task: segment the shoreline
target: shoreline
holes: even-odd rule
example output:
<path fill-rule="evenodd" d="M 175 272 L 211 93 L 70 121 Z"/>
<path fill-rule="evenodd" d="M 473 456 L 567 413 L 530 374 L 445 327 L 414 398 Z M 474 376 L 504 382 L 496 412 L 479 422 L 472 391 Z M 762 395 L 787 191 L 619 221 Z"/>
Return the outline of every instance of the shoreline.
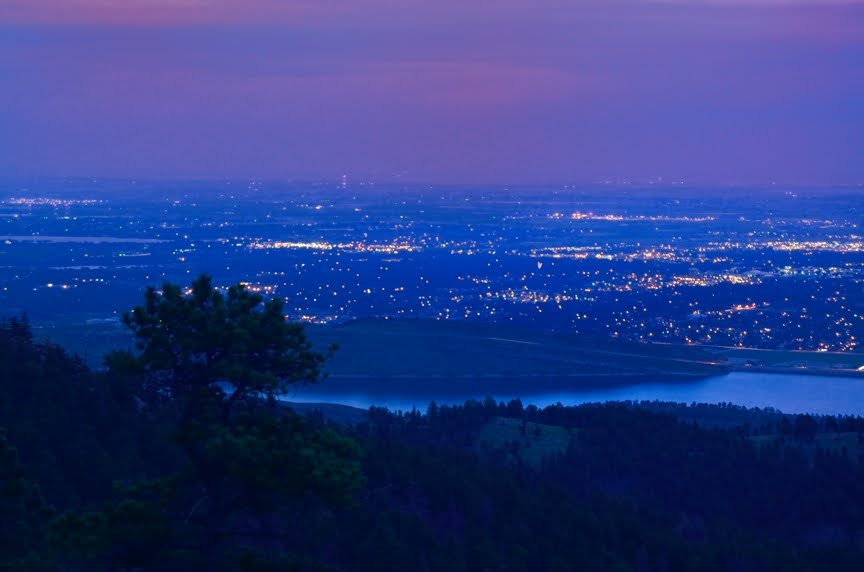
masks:
<path fill-rule="evenodd" d="M 374 384 L 364 380 L 353 386 L 330 386 L 325 382 L 321 387 L 293 392 L 282 397 L 283 401 L 304 404 L 297 407 L 314 408 L 316 403 L 364 410 L 372 405 L 392 410 L 409 411 L 416 408 L 422 411 L 433 401 L 439 404 L 461 404 L 468 400 L 483 400 L 487 395 L 504 402 L 514 399 L 541 407 L 558 403 L 573 405 L 584 403 L 629 401 L 633 402 L 652 401 L 685 404 L 733 404 L 746 408 L 774 409 L 789 414 L 808 413 L 818 415 L 864 415 L 864 377 L 841 377 L 842 372 L 821 376 L 786 370 L 780 373 L 748 369 L 691 381 L 666 377 L 632 378 L 613 384 L 593 384 L 564 384 L 539 386 L 526 379 L 511 379 L 509 384 L 472 384 L 442 385 L 435 387 L 436 379 L 427 384 Z"/>
<path fill-rule="evenodd" d="M 729 373 L 775 374 L 840 378 L 860 379 L 864 380 L 864 371 L 835 368 L 785 367 L 787 366 L 731 366 Z"/>
<path fill-rule="evenodd" d="M 563 373 L 503 374 L 495 373 L 479 375 L 471 374 L 456 375 L 436 374 L 352 374 L 340 373 L 330 374 L 326 379 L 337 381 L 373 381 L 378 382 L 419 381 L 423 382 L 450 381 L 540 380 L 570 379 L 575 380 L 589 380 L 593 379 L 631 381 L 639 383 L 649 383 L 666 379 L 676 382 L 697 381 L 703 379 L 723 377 L 733 373 L 760 374 L 776 374 L 794 376 L 807 376 L 864 380 L 864 371 L 834 368 L 791 367 L 782 366 L 730 366 L 726 369 L 714 372 L 683 372 L 679 371 L 667 372 L 622 373 L 614 372 L 578 373 Z"/>

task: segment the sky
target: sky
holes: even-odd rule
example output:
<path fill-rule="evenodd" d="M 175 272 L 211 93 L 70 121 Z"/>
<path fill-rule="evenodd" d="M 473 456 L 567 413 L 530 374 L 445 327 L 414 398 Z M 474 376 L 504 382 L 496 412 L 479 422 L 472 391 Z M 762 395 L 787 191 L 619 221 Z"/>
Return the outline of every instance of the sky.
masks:
<path fill-rule="evenodd" d="M 392 182 L 527 184 L 658 178 L 693 183 L 864 184 L 864 0 L 837 2 L 826 0 L 349 0 L 0 0 L 0 176 L 85 176 L 167 178 L 313 179 Z"/>

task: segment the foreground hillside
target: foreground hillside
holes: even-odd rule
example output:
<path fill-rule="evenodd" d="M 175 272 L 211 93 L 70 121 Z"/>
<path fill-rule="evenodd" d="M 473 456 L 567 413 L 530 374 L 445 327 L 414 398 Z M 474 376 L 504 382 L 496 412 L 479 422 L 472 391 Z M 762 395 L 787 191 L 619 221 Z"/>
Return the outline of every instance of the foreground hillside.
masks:
<path fill-rule="evenodd" d="M 115 374 L 94 373 L 56 346 L 34 341 L 27 324 L 7 320 L 0 327 L 0 459 L 0 569 L 9 570 L 467 570 L 753 570 L 859 570 L 864 568 L 864 419 L 784 415 L 774 411 L 747 411 L 735 407 L 615 404 L 539 409 L 518 403 L 470 402 L 458 407 L 429 406 L 429 411 L 398 414 L 375 408 L 365 413 L 330 408 L 325 413 L 345 420 L 336 428 L 318 412 L 291 424 L 298 438 L 335 434 L 360 447 L 360 479 L 347 498 L 339 500 L 300 478 L 305 449 L 237 456 L 244 479 L 268 488 L 271 479 L 297 484 L 289 496 L 268 497 L 268 504 L 251 504 L 242 512 L 243 537 L 226 536 L 213 569 L 194 548 L 202 496 L 192 488 L 174 486 L 170 505 L 184 508 L 175 521 L 157 520 L 144 499 L 170 484 L 184 459 L 169 431 L 171 414 L 143 408 L 142 386 Z M 273 475 L 270 455 L 290 454 L 295 461 Z M 325 470 L 343 470 L 332 464 L 317 464 Z"/>

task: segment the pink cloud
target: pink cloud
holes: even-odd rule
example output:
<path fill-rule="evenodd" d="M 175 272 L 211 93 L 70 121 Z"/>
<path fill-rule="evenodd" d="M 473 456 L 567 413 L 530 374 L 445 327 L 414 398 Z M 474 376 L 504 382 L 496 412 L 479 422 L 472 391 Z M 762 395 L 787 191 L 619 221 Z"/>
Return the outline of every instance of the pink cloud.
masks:
<path fill-rule="evenodd" d="M 0 76 L 8 78 L 0 95 L 0 126 L 13 135 L 0 154 L 0 169 L 56 172 L 329 177 L 346 171 L 373 176 L 406 169 L 411 177 L 454 181 L 493 177 L 514 180 L 660 172 L 772 174 L 788 168 L 793 174 L 820 160 L 823 176 L 847 179 L 861 172 L 864 133 L 860 103 L 864 87 L 859 65 L 864 54 L 864 6 L 747 6 L 651 3 L 647 0 L 475 0 L 465 2 L 415 0 L 0 0 L 0 24 L 37 23 L 0 29 Z"/>
<path fill-rule="evenodd" d="M 339 80 L 361 88 L 368 96 L 384 99 L 395 99 L 422 107 L 445 109 L 476 109 L 495 110 L 534 105 L 554 104 L 569 99 L 595 96 L 602 90 L 602 82 L 597 78 L 589 78 L 551 66 L 519 64 L 503 62 L 419 61 L 361 65 Z"/>
<path fill-rule="evenodd" d="M 77 0 L 0 0 L 0 21 L 7 23 L 82 24 L 172 25 L 176 24 L 255 21 L 264 22 L 274 19 L 291 21 L 304 17 L 314 10 L 315 3 L 303 0 Z"/>

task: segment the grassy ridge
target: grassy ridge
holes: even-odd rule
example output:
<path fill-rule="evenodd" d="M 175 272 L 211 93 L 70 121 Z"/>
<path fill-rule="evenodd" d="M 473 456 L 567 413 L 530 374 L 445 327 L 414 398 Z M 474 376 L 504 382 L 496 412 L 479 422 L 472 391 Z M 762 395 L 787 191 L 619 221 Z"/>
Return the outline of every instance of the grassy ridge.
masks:
<path fill-rule="evenodd" d="M 495 417 L 480 428 L 475 440 L 475 447 L 481 450 L 489 448 L 504 450 L 512 461 L 517 459 L 537 469 L 545 458 L 565 452 L 571 440 L 579 430 L 553 425 L 543 424 L 506 417 Z"/>
<path fill-rule="evenodd" d="M 727 372 L 726 364 L 711 353 L 694 347 L 654 346 L 621 342 L 569 333 L 530 330 L 499 325 L 427 320 L 361 320 L 335 327 L 312 327 L 309 333 L 317 344 L 336 342 L 341 348 L 327 367 L 334 377 L 419 378 L 555 377 L 616 375 L 637 376 L 675 375 L 686 376 L 718 375 Z"/>
<path fill-rule="evenodd" d="M 414 379 L 581 377 L 699 377 L 722 374 L 732 370 L 819 375 L 864 376 L 857 368 L 864 365 L 864 352 L 840 353 L 632 343 L 567 332 L 553 332 L 508 326 L 459 321 L 367 319 L 334 326 L 309 326 L 308 331 L 313 342 L 322 349 L 334 341 L 341 347 L 327 367 L 332 376 L 345 378 Z M 119 322 L 93 322 L 77 324 L 34 324 L 36 337 L 50 339 L 80 355 L 93 367 L 101 366 L 101 355 L 112 349 L 132 347 L 132 339 Z"/>

